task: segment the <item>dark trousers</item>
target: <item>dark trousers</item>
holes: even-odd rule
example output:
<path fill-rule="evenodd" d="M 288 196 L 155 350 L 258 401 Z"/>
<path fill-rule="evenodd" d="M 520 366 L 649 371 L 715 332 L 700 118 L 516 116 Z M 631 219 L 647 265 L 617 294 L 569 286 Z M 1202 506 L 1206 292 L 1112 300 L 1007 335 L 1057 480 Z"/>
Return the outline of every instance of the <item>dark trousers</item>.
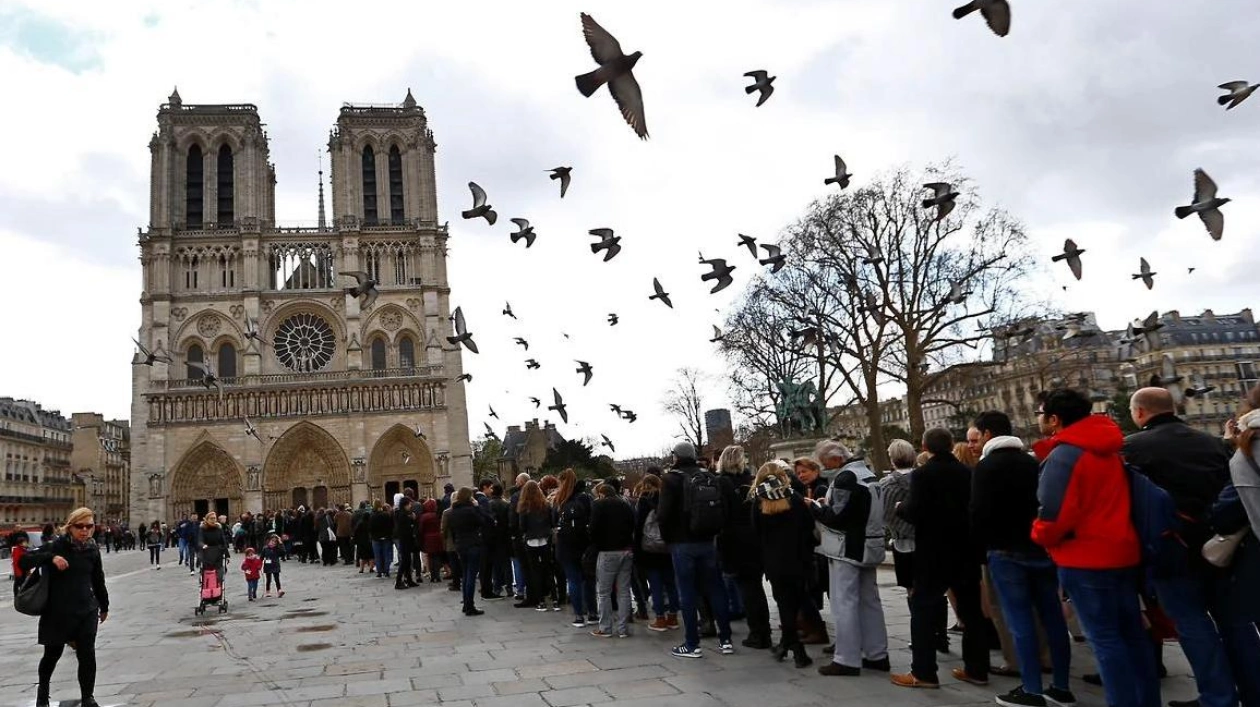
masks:
<path fill-rule="evenodd" d="M 457 553 L 463 570 L 462 587 L 463 608 L 466 612 L 475 608 L 474 599 L 476 584 L 481 565 L 482 547 L 471 547 Z"/>
<path fill-rule="evenodd" d="M 744 612 L 749 629 L 749 638 L 770 640 L 770 614 L 761 573 L 754 576 L 736 576 L 739 592 L 743 601 Z"/>
<path fill-rule="evenodd" d="M 800 643 L 800 636 L 797 630 L 796 618 L 802 604 L 808 600 L 805 594 L 804 578 L 797 575 L 778 575 L 768 577 L 771 586 L 772 594 L 778 607 L 779 617 L 782 629 L 781 645 L 788 647 L 794 646 Z M 768 625 L 766 638 L 770 638 Z"/>
<path fill-rule="evenodd" d="M 632 567 L 631 581 L 633 597 L 637 607 L 637 613 L 643 617 L 647 616 L 650 595 L 648 589 L 646 579 L 637 562 Z"/>
<path fill-rule="evenodd" d="M 399 565 L 396 582 L 396 585 L 413 582 L 412 565 L 412 561 L 413 549 L 410 543 L 399 541 L 398 546 L 399 557 L 398 558 Z"/>
<path fill-rule="evenodd" d="M 526 547 L 524 556 L 527 581 L 526 586 L 526 600 L 531 603 L 540 603 L 549 599 L 556 600 L 555 561 L 554 553 L 551 544 L 540 547 Z"/>
<path fill-rule="evenodd" d="M 922 567 L 917 568 L 911 603 L 912 674 L 920 680 L 934 683 L 938 682 L 936 648 L 940 615 L 946 610 L 945 592 L 952 589 L 956 600 L 958 617 L 964 628 L 962 648 L 965 669 L 970 677 L 980 680 L 987 680 L 990 667 L 990 658 L 987 622 L 982 612 L 980 587 L 981 577 L 979 565 L 967 563 L 939 573 Z"/>
<path fill-rule="evenodd" d="M 494 549 L 492 543 L 489 543 L 481 550 L 479 567 L 480 593 L 482 598 L 488 598 L 494 593 L 493 582 Z"/>
<path fill-rule="evenodd" d="M 337 543 L 339 547 L 343 563 L 347 565 L 353 564 L 354 560 L 354 548 L 351 536 L 337 537 Z"/>
<path fill-rule="evenodd" d="M 446 554 L 450 565 L 450 585 L 456 587 L 460 587 L 463 579 L 463 564 L 461 556 L 458 552 L 450 552 Z"/>
<path fill-rule="evenodd" d="M 78 679 L 82 698 L 86 700 L 93 697 L 96 675 L 95 641 L 97 633 L 98 617 L 93 613 L 76 617 L 81 626 L 69 636 L 76 642 L 75 652 L 78 663 Z M 52 676 L 65 648 L 65 643 L 51 643 L 44 646 L 44 654 L 39 663 L 38 669 L 39 683 L 39 697 L 48 696 Z"/>

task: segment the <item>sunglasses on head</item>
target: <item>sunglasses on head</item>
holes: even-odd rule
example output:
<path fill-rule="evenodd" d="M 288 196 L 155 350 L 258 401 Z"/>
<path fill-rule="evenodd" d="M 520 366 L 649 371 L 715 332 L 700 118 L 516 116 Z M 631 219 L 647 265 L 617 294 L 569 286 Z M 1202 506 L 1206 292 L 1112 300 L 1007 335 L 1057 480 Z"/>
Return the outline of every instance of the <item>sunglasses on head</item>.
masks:
<path fill-rule="evenodd" d="M 95 523 L 76 523 L 71 525 L 72 528 L 79 530 L 89 530 L 95 527 Z"/>

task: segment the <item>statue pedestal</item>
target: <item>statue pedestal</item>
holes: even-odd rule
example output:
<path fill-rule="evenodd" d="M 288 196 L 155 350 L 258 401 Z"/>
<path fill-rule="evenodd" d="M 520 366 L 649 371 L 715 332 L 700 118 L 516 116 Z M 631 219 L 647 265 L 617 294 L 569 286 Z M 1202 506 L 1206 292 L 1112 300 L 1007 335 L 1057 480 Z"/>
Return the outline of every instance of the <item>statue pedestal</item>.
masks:
<path fill-rule="evenodd" d="M 820 442 L 829 438 L 824 436 L 815 437 L 799 437 L 777 440 L 770 443 L 769 447 L 772 459 L 782 459 L 791 464 L 794 459 L 800 457 L 812 457 L 816 446 Z"/>

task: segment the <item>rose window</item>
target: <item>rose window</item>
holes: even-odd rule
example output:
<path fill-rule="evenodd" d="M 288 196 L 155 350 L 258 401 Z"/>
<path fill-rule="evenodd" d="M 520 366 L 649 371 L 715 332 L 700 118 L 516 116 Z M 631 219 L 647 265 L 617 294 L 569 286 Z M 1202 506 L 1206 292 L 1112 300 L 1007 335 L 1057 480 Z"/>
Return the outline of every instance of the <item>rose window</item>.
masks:
<path fill-rule="evenodd" d="M 309 372 L 322 370 L 329 363 L 335 350 L 335 335 L 329 324 L 323 319 L 315 315 L 303 313 L 292 316 L 281 323 L 274 337 L 274 349 L 279 362 L 290 370 L 298 372 Z"/>

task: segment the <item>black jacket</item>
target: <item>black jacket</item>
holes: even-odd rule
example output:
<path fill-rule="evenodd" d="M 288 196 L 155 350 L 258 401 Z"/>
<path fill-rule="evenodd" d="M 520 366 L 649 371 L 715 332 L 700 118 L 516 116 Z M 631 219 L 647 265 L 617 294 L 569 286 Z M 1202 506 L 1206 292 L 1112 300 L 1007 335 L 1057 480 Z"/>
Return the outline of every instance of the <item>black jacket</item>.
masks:
<path fill-rule="evenodd" d="M 627 501 L 619 497 L 598 498 L 593 504 L 589 522 L 590 543 L 599 551 L 631 550 L 634 545 L 635 517 L 634 510 Z"/>
<path fill-rule="evenodd" d="M 971 540 L 969 524 L 971 470 L 949 453 L 935 455 L 911 475 L 910 494 L 897 509 L 898 515 L 915 526 L 915 558 L 914 565 L 916 585 L 925 580 L 934 583 L 946 578 L 978 575 L 979 557 Z"/>
<path fill-rule="evenodd" d="M 720 481 L 727 508 L 725 526 L 717 538 L 717 549 L 721 571 L 743 577 L 756 577 L 762 573 L 761 554 L 752 550 L 757 547 L 758 538 L 752 519 L 754 501 L 748 498 L 753 476 L 747 469 L 738 474 L 721 474 Z"/>
<path fill-rule="evenodd" d="M 1170 494 L 1180 515 L 1191 522 L 1184 523 L 1181 535 L 1195 564 L 1202 567 L 1200 548 L 1212 534 L 1206 520 L 1222 489 L 1230 482 L 1229 461 L 1231 453 L 1218 438 L 1192 428 L 1174 414 L 1168 413 L 1153 418 L 1138 432 L 1126 437 L 1122 452 L 1125 460 L 1134 465 L 1152 481 Z"/>
<path fill-rule="evenodd" d="M 685 483 L 692 474 L 703 471 L 694 461 L 688 461 L 662 474 L 662 487 L 657 509 L 657 516 L 663 540 L 668 544 L 712 541 L 714 536 L 696 537 L 691 533 L 689 514 L 685 500 Z"/>
<path fill-rule="evenodd" d="M 522 542 L 529 540 L 545 539 L 550 541 L 556 521 L 556 515 L 551 506 L 523 514 L 514 512 L 513 518 L 514 524 L 514 532 L 521 538 Z"/>
<path fill-rule="evenodd" d="M 447 527 L 457 552 L 463 553 L 484 547 L 483 533 L 487 525 L 486 516 L 476 503 L 454 504 L 447 513 Z"/>
<path fill-rule="evenodd" d="M 94 621 L 97 613 L 108 613 L 110 604 L 99 549 L 93 541 L 77 547 L 68 536 L 57 536 L 51 542 L 24 554 L 18 562 L 25 574 L 39 566 L 48 583 L 48 602 L 40 617 L 38 633 L 39 643 L 43 645 L 61 644 L 79 637 L 84 620 Z M 53 556 L 62 556 L 68 563 L 66 570 L 58 570 L 52 563 Z"/>
<path fill-rule="evenodd" d="M 1031 540 L 1031 529 L 1040 507 L 1037 495 L 1039 476 L 1039 465 L 1034 457 L 1017 448 L 996 448 L 979 461 L 972 474 L 971 509 L 971 535 L 983 550 L 1003 551 L 1041 559 L 1048 557 L 1044 549 Z"/>
<path fill-rule="evenodd" d="M 400 508 L 395 510 L 393 514 L 393 538 L 401 546 L 405 545 L 410 547 L 415 545 L 417 537 L 417 525 L 410 506 L 406 509 Z"/>
<path fill-rule="evenodd" d="M 1260 542 L 1250 530 L 1250 521 L 1235 488 L 1232 484 L 1225 487 L 1211 512 L 1210 523 L 1215 534 L 1228 535 L 1246 529 L 1247 531 L 1236 549 L 1228 570 L 1216 572 L 1216 581 L 1211 584 L 1215 594 L 1214 611 L 1220 611 L 1226 621 L 1235 624 L 1245 624 L 1260 621 L 1260 603 L 1255 598 L 1260 595 Z"/>
<path fill-rule="evenodd" d="M 509 502 L 501 498 L 493 498 L 490 502 L 490 512 L 493 518 L 494 524 L 487 534 L 486 540 L 488 545 L 506 550 L 510 548 L 511 543 L 510 514 Z"/>
<path fill-rule="evenodd" d="M 589 521 L 592 502 L 590 497 L 582 492 L 577 491 L 556 510 L 557 536 L 557 554 L 561 560 L 580 561 L 589 543 Z"/>
<path fill-rule="evenodd" d="M 794 493 L 790 497 L 791 505 L 788 511 L 770 515 L 761 514 L 759 501 L 753 501 L 751 520 L 755 543 L 745 550 L 751 554 L 757 554 L 767 577 L 773 582 L 784 580 L 805 582 L 806 575 L 814 573 L 814 520 L 805 500 L 800 494 Z"/>
<path fill-rule="evenodd" d="M 394 520 L 391 514 L 382 509 L 380 510 L 374 510 L 368 520 L 369 532 L 371 540 L 376 541 L 388 541 L 393 539 Z"/>

